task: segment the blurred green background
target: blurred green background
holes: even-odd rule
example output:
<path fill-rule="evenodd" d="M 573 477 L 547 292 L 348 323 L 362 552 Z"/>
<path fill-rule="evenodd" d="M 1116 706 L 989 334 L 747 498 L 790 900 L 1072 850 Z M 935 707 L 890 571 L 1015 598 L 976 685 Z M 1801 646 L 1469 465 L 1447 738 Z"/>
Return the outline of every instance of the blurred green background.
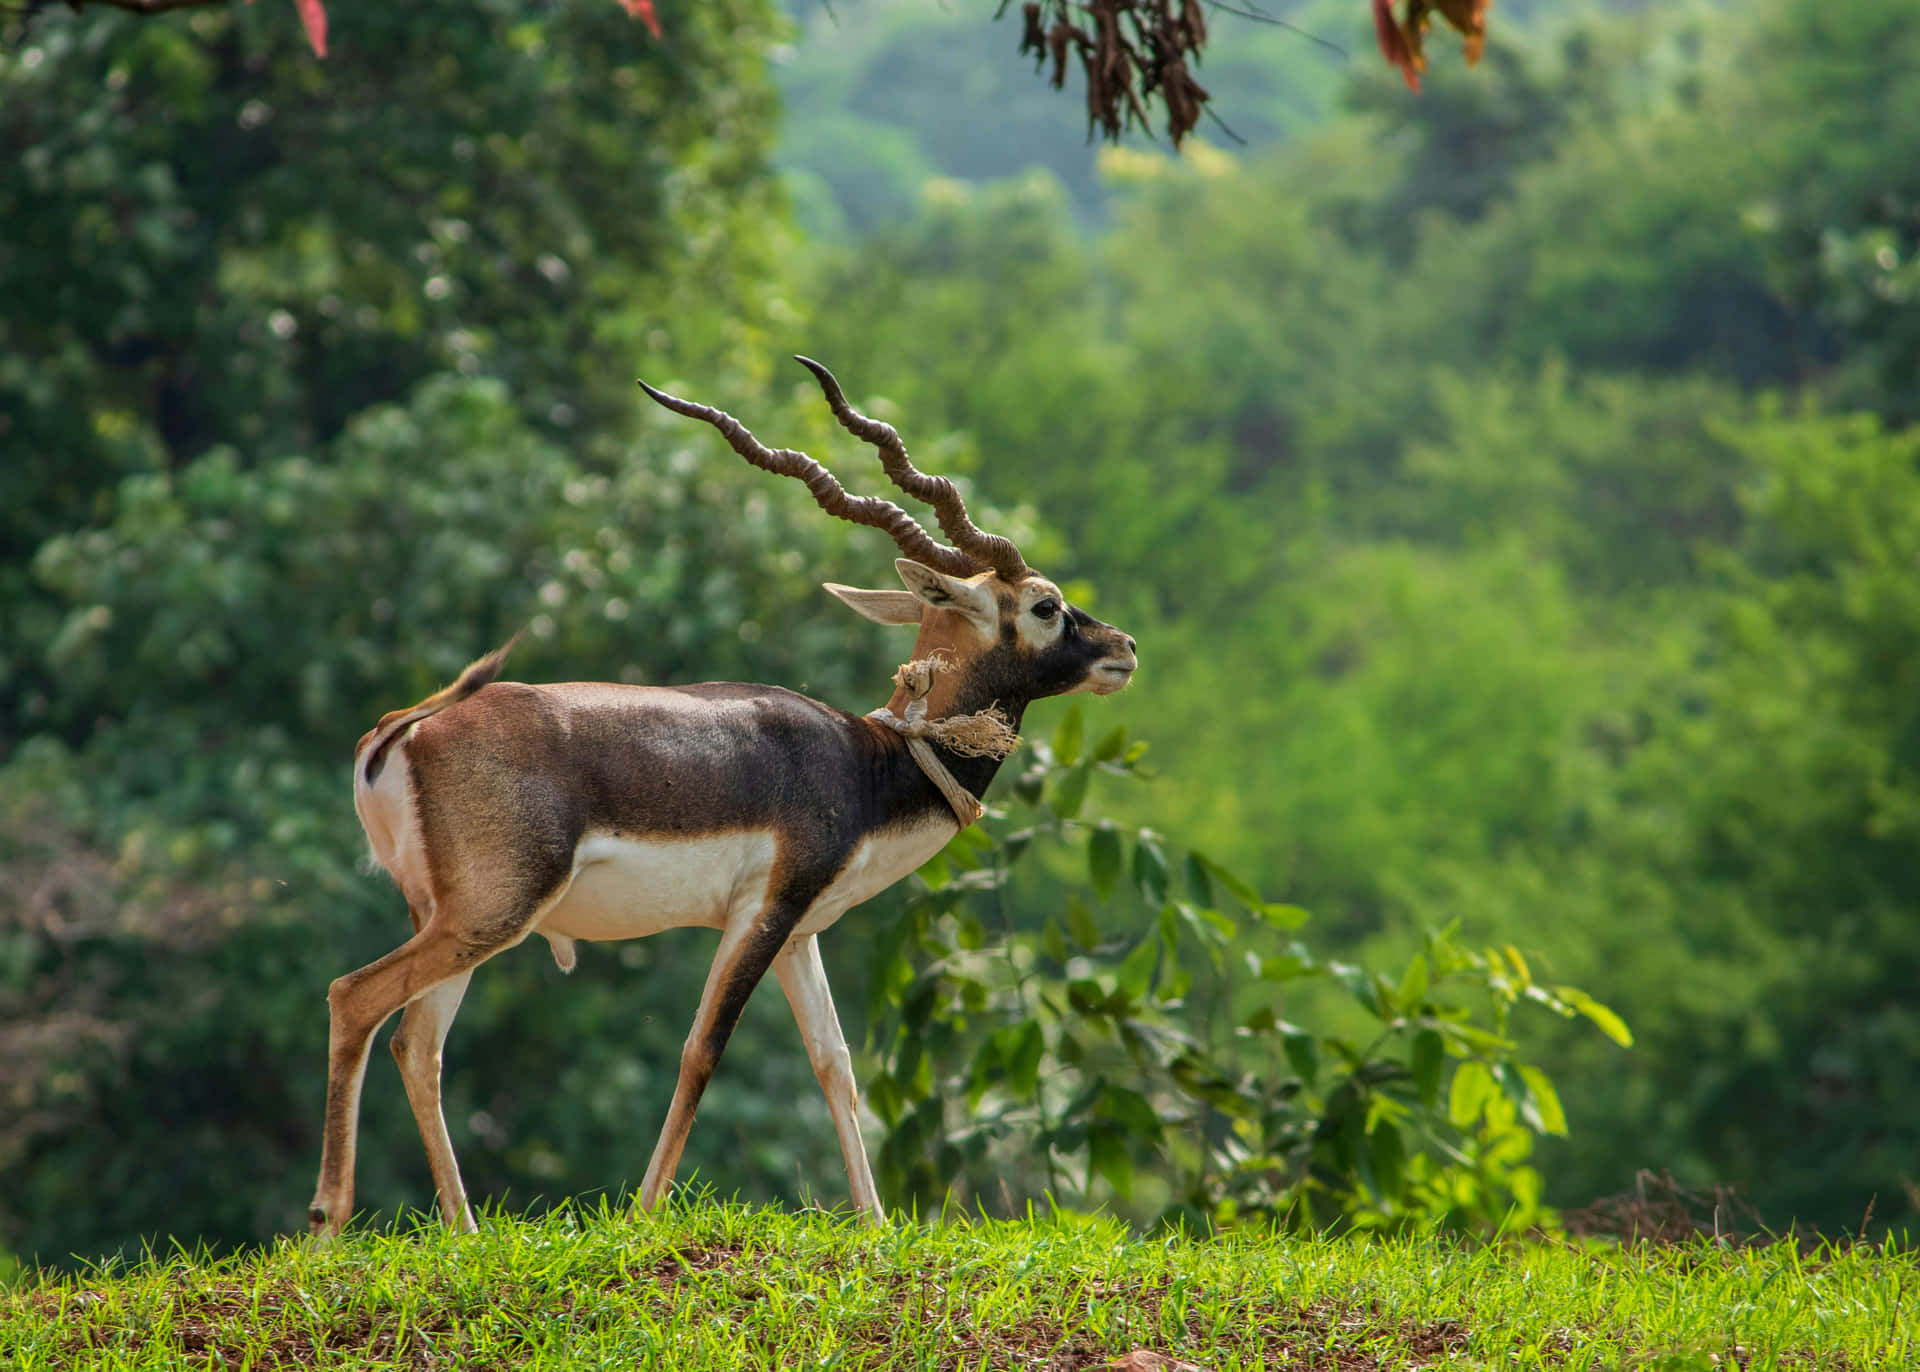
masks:
<path fill-rule="evenodd" d="M 1560 1086 L 1572 1132 L 1537 1155 L 1553 1202 L 1576 1205 L 1662 1167 L 1689 1183 L 1738 1182 L 1773 1224 L 1911 1223 L 1920 1201 L 1920 12 L 1908 1 L 1503 5 L 1477 69 L 1440 35 L 1422 95 L 1380 62 L 1359 0 L 1274 7 L 1341 50 L 1219 13 L 1203 79 L 1220 117 L 1177 159 L 1146 139 L 1090 147 L 1075 92 L 1050 92 L 987 4 L 659 0 L 661 42 L 605 0 L 334 3 L 330 57 L 314 60 L 289 7 L 267 3 L 149 18 L 57 8 L 0 15 L 0 1224 L 0 1249 L 54 1263 L 167 1235 L 231 1245 L 298 1228 L 318 1158 L 328 981 L 401 941 L 404 903 L 365 862 L 347 782 L 353 740 L 525 624 L 511 672 L 527 679 L 770 680 L 864 711 L 906 646 L 818 593 L 820 579 L 887 585 L 891 552 L 636 398 L 634 375 L 707 399 L 874 489 L 870 456 L 839 434 L 787 353 L 819 356 L 933 468 L 971 479 L 977 512 L 1143 646 L 1139 683 L 1096 711 L 1152 740 L 1158 783 L 1114 801 L 1315 913 L 1316 938 L 1359 957 L 1402 958 L 1429 925 L 1517 947 L 1619 1009 L 1639 1038 L 1627 1055 L 1572 1027 L 1534 1050 Z M 450 1042 L 446 1113 L 474 1196 L 518 1205 L 637 1183 L 666 1103 L 712 935 L 690 930 L 584 952 L 565 982 L 541 951 L 502 957 L 477 979 Z M 785 1006 L 759 994 L 702 1108 L 685 1170 L 758 1200 L 841 1195 L 838 1149 Z M 362 1121 L 361 1204 L 388 1214 L 431 1202 L 423 1154 L 393 1070 L 375 1059 Z M 855 912 L 824 942 L 856 1044 L 866 938 L 898 896 Z"/>

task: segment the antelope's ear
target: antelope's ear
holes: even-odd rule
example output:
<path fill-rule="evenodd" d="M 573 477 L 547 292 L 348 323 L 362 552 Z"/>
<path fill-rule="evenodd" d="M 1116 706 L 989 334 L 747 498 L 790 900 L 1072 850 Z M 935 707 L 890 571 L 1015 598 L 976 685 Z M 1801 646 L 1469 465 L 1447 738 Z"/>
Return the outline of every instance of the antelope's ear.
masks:
<path fill-rule="evenodd" d="M 896 570 L 912 595 L 925 606 L 958 611 L 991 636 L 998 626 L 998 607 L 993 593 L 982 585 L 945 574 L 912 559 L 900 558 L 895 561 Z"/>
<path fill-rule="evenodd" d="M 861 589 L 833 583 L 825 583 L 824 588 L 863 617 L 879 624 L 893 626 L 920 624 L 923 605 L 918 597 L 907 591 Z"/>

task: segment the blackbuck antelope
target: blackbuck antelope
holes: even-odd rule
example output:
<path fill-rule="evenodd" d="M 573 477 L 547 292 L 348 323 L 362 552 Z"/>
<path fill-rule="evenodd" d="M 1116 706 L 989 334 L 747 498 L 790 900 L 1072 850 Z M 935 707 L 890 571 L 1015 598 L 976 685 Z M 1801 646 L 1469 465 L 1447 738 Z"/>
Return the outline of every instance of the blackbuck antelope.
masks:
<path fill-rule="evenodd" d="M 884 471 L 902 491 L 931 505 L 953 547 L 937 543 L 905 510 L 883 499 L 851 497 L 824 467 L 799 451 L 768 449 L 728 414 L 645 387 L 662 406 L 713 425 L 741 457 L 767 471 L 800 479 L 827 513 L 889 533 L 905 556 L 895 562 L 905 590 L 826 589 L 870 621 L 919 627 L 913 655 L 885 709 L 859 717 L 775 686 L 712 683 L 679 687 L 496 682 L 507 648 L 477 660 L 449 687 L 380 721 L 355 748 L 354 802 L 375 856 L 405 894 L 416 933 L 392 953 L 331 983 L 328 1089 L 320 1177 L 309 1217 L 315 1234 L 336 1233 L 350 1216 L 359 1095 L 374 1031 L 404 1006 L 392 1043 L 447 1223 L 475 1227 L 440 1108 L 441 1048 L 476 965 L 538 933 L 563 969 L 574 966 L 576 940 L 623 940 L 687 925 L 719 929 L 719 943 L 681 1059 L 676 1091 L 641 1187 L 641 1204 L 652 1207 L 669 1189 L 699 1102 L 748 997 L 771 966 L 791 1006 L 840 1138 L 855 1206 L 876 1220 L 883 1215 L 859 1131 L 850 1058 L 829 990 L 816 937 L 846 911 L 912 872 L 973 819 L 1027 704 L 1038 697 L 1121 690 L 1137 667 L 1134 639 L 1067 604 L 1058 587 L 1029 568 L 1012 542 L 977 529 L 952 482 L 916 470 L 893 427 L 855 412 L 826 368 L 805 359 L 841 426 L 878 449 Z"/>

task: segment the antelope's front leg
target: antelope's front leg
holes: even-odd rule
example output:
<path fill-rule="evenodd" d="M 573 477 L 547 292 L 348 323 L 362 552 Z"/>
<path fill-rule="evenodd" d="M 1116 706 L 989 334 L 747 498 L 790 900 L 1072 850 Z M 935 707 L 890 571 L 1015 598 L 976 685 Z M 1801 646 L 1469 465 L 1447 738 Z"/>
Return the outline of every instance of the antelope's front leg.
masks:
<path fill-rule="evenodd" d="M 671 1186 L 700 1100 L 749 996 L 785 943 L 787 935 L 804 912 L 805 903 L 775 901 L 746 919 L 733 920 L 724 931 L 702 993 L 694 1023 L 684 1044 L 674 1097 L 643 1181 L 639 1202 L 644 1209 L 655 1208 Z"/>
<path fill-rule="evenodd" d="M 843 1151 L 854 1204 L 874 1223 L 883 1223 L 885 1217 L 867 1159 L 857 1117 L 858 1094 L 849 1051 L 837 1017 L 816 936 L 809 935 L 790 942 L 773 963 L 775 971 L 799 1027 L 811 1063 L 827 1101 Z"/>

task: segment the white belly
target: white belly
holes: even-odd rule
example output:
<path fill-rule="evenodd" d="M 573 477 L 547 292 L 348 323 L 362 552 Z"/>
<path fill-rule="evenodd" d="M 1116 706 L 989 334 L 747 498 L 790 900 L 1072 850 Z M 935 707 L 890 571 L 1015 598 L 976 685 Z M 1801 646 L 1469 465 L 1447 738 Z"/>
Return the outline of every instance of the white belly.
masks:
<path fill-rule="evenodd" d="M 765 832 L 744 832 L 705 838 L 664 841 L 589 835 L 576 848 L 574 877 L 564 896 L 548 910 L 536 928 L 541 934 L 593 941 L 621 940 L 646 936 L 668 928 L 689 926 L 724 927 L 730 915 L 744 908 L 758 909 L 765 895 L 775 856 L 774 836 Z"/>
<path fill-rule="evenodd" d="M 594 941 L 614 941 L 646 936 L 670 928 L 692 926 L 723 928 L 731 918 L 757 916 L 764 903 L 776 853 L 774 836 L 760 831 L 670 842 L 595 835 L 583 839 L 576 852 L 576 873 L 564 896 L 542 918 L 535 931 L 547 936 Z M 865 840 L 803 918 L 794 933 L 814 934 L 834 923 L 844 912 L 902 879 L 943 847 L 955 827 L 943 819 L 914 829 Z"/>

